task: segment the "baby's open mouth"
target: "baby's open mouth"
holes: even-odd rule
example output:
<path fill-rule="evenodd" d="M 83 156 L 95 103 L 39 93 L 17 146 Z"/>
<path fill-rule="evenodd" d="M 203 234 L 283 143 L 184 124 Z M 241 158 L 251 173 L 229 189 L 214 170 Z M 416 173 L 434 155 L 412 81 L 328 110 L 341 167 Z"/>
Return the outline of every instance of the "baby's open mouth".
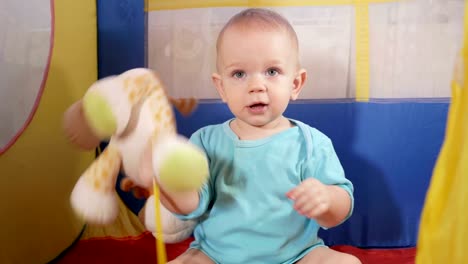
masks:
<path fill-rule="evenodd" d="M 256 103 L 254 104 L 253 104 L 249 106 L 251 109 L 262 108 L 266 106 L 267 106 L 267 104 L 261 103 Z"/>
<path fill-rule="evenodd" d="M 256 115 L 260 114 L 264 114 L 267 110 L 268 106 L 268 104 L 262 103 L 255 103 L 251 105 L 250 104 L 249 109 L 248 107 L 250 113 Z"/>

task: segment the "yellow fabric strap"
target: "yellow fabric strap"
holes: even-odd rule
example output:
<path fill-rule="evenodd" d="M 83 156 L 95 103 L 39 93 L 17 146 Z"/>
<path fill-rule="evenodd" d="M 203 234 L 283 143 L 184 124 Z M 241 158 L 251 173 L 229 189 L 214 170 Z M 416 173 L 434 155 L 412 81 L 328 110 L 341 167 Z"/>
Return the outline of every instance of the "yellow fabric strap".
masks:
<path fill-rule="evenodd" d="M 466 235 L 468 231 L 468 138 L 468 84 L 466 80 L 468 76 L 468 34 L 468 5 L 465 5 L 465 18 L 463 48 L 461 54 L 462 58 L 456 68 L 454 79 L 452 83 L 452 97 L 448 117 L 445 140 L 434 170 L 422 215 L 417 247 L 416 264 L 447 263 L 468 263 L 468 245 L 466 241 Z"/>
<path fill-rule="evenodd" d="M 155 181 L 153 182 L 153 186 L 155 213 L 155 224 L 156 234 L 158 234 L 158 236 L 155 242 L 156 242 L 156 244 L 157 264 L 165 264 L 167 261 L 167 255 L 163 236 L 162 221 L 160 201 L 160 192 L 159 187 Z"/>
<path fill-rule="evenodd" d="M 355 9 L 356 37 L 356 100 L 365 102 L 369 100 L 370 93 L 369 44 L 369 4 L 402 1 L 400 0 L 293 0 L 289 1 L 277 0 L 203 0 L 199 1 L 183 0 L 146 0 L 145 5 L 146 11 L 168 10 L 198 8 L 223 7 L 257 7 L 268 6 L 272 7 L 289 6 L 323 6 L 346 5 L 354 5 Z"/>
<path fill-rule="evenodd" d="M 355 96 L 357 101 L 369 101 L 370 79 L 370 66 L 369 58 L 370 60 L 369 47 L 369 4 L 365 1 L 356 1 L 362 3 L 357 3 L 355 6 L 355 26 L 356 34 L 355 38 L 356 50 L 356 94 Z"/>

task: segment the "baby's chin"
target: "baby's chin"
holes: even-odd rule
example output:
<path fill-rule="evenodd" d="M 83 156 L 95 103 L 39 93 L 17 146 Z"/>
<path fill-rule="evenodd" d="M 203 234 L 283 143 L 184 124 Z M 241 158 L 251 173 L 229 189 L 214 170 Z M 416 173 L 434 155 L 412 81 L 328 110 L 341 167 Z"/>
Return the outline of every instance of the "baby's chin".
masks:
<path fill-rule="evenodd" d="M 248 118 L 243 120 L 243 122 L 249 125 L 249 126 L 264 129 L 277 129 L 283 127 L 289 127 L 289 123 L 290 123 L 286 118 L 282 116 L 274 117 L 270 117 L 262 115 L 263 116 L 252 116 Z"/>

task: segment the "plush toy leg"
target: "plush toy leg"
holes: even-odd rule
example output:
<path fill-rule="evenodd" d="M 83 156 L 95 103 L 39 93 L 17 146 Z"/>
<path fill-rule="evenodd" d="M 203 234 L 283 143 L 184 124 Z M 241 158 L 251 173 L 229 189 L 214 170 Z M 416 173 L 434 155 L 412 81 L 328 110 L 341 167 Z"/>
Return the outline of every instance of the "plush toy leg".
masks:
<path fill-rule="evenodd" d="M 182 241 L 186 239 L 191 235 L 196 223 L 194 220 L 189 220 L 185 221 L 181 220 L 176 217 L 161 204 L 160 209 L 161 209 L 162 231 L 162 236 L 154 231 L 156 230 L 155 223 L 155 214 L 154 197 L 152 194 L 148 199 L 146 203 L 139 216 L 144 223 L 146 228 L 153 233 L 156 239 L 163 237 L 165 243 L 177 243 Z"/>
<path fill-rule="evenodd" d="M 112 222 L 118 215 L 118 202 L 115 190 L 116 179 L 120 169 L 121 159 L 120 154 L 115 146 L 110 144 L 103 152 L 91 165 L 80 178 L 74 188 L 71 195 L 71 204 L 76 213 L 84 218 L 87 222 L 95 224 L 107 224 Z"/>

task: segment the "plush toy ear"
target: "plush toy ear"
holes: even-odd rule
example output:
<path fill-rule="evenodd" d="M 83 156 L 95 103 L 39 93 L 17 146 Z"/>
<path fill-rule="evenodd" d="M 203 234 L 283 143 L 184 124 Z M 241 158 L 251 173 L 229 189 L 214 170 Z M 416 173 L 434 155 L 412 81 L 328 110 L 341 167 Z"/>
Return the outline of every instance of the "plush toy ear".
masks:
<path fill-rule="evenodd" d="M 129 177 L 124 177 L 120 182 L 120 189 L 125 192 L 132 192 L 135 198 L 140 199 L 147 199 L 152 193 L 151 191 L 144 188 L 135 184 Z"/>
<path fill-rule="evenodd" d="M 64 115 L 63 122 L 63 127 L 65 135 L 68 141 L 81 149 L 86 150 L 90 150 L 94 149 L 98 146 L 100 142 L 100 138 L 95 135 L 89 126 L 84 116 L 82 100 L 79 100 L 72 105 L 68 108 Z"/>
<path fill-rule="evenodd" d="M 169 97 L 169 99 L 170 103 L 174 105 L 174 106 L 182 115 L 187 116 L 193 112 L 196 108 L 198 104 L 198 103 L 197 99 L 193 98 L 177 98 Z"/>

